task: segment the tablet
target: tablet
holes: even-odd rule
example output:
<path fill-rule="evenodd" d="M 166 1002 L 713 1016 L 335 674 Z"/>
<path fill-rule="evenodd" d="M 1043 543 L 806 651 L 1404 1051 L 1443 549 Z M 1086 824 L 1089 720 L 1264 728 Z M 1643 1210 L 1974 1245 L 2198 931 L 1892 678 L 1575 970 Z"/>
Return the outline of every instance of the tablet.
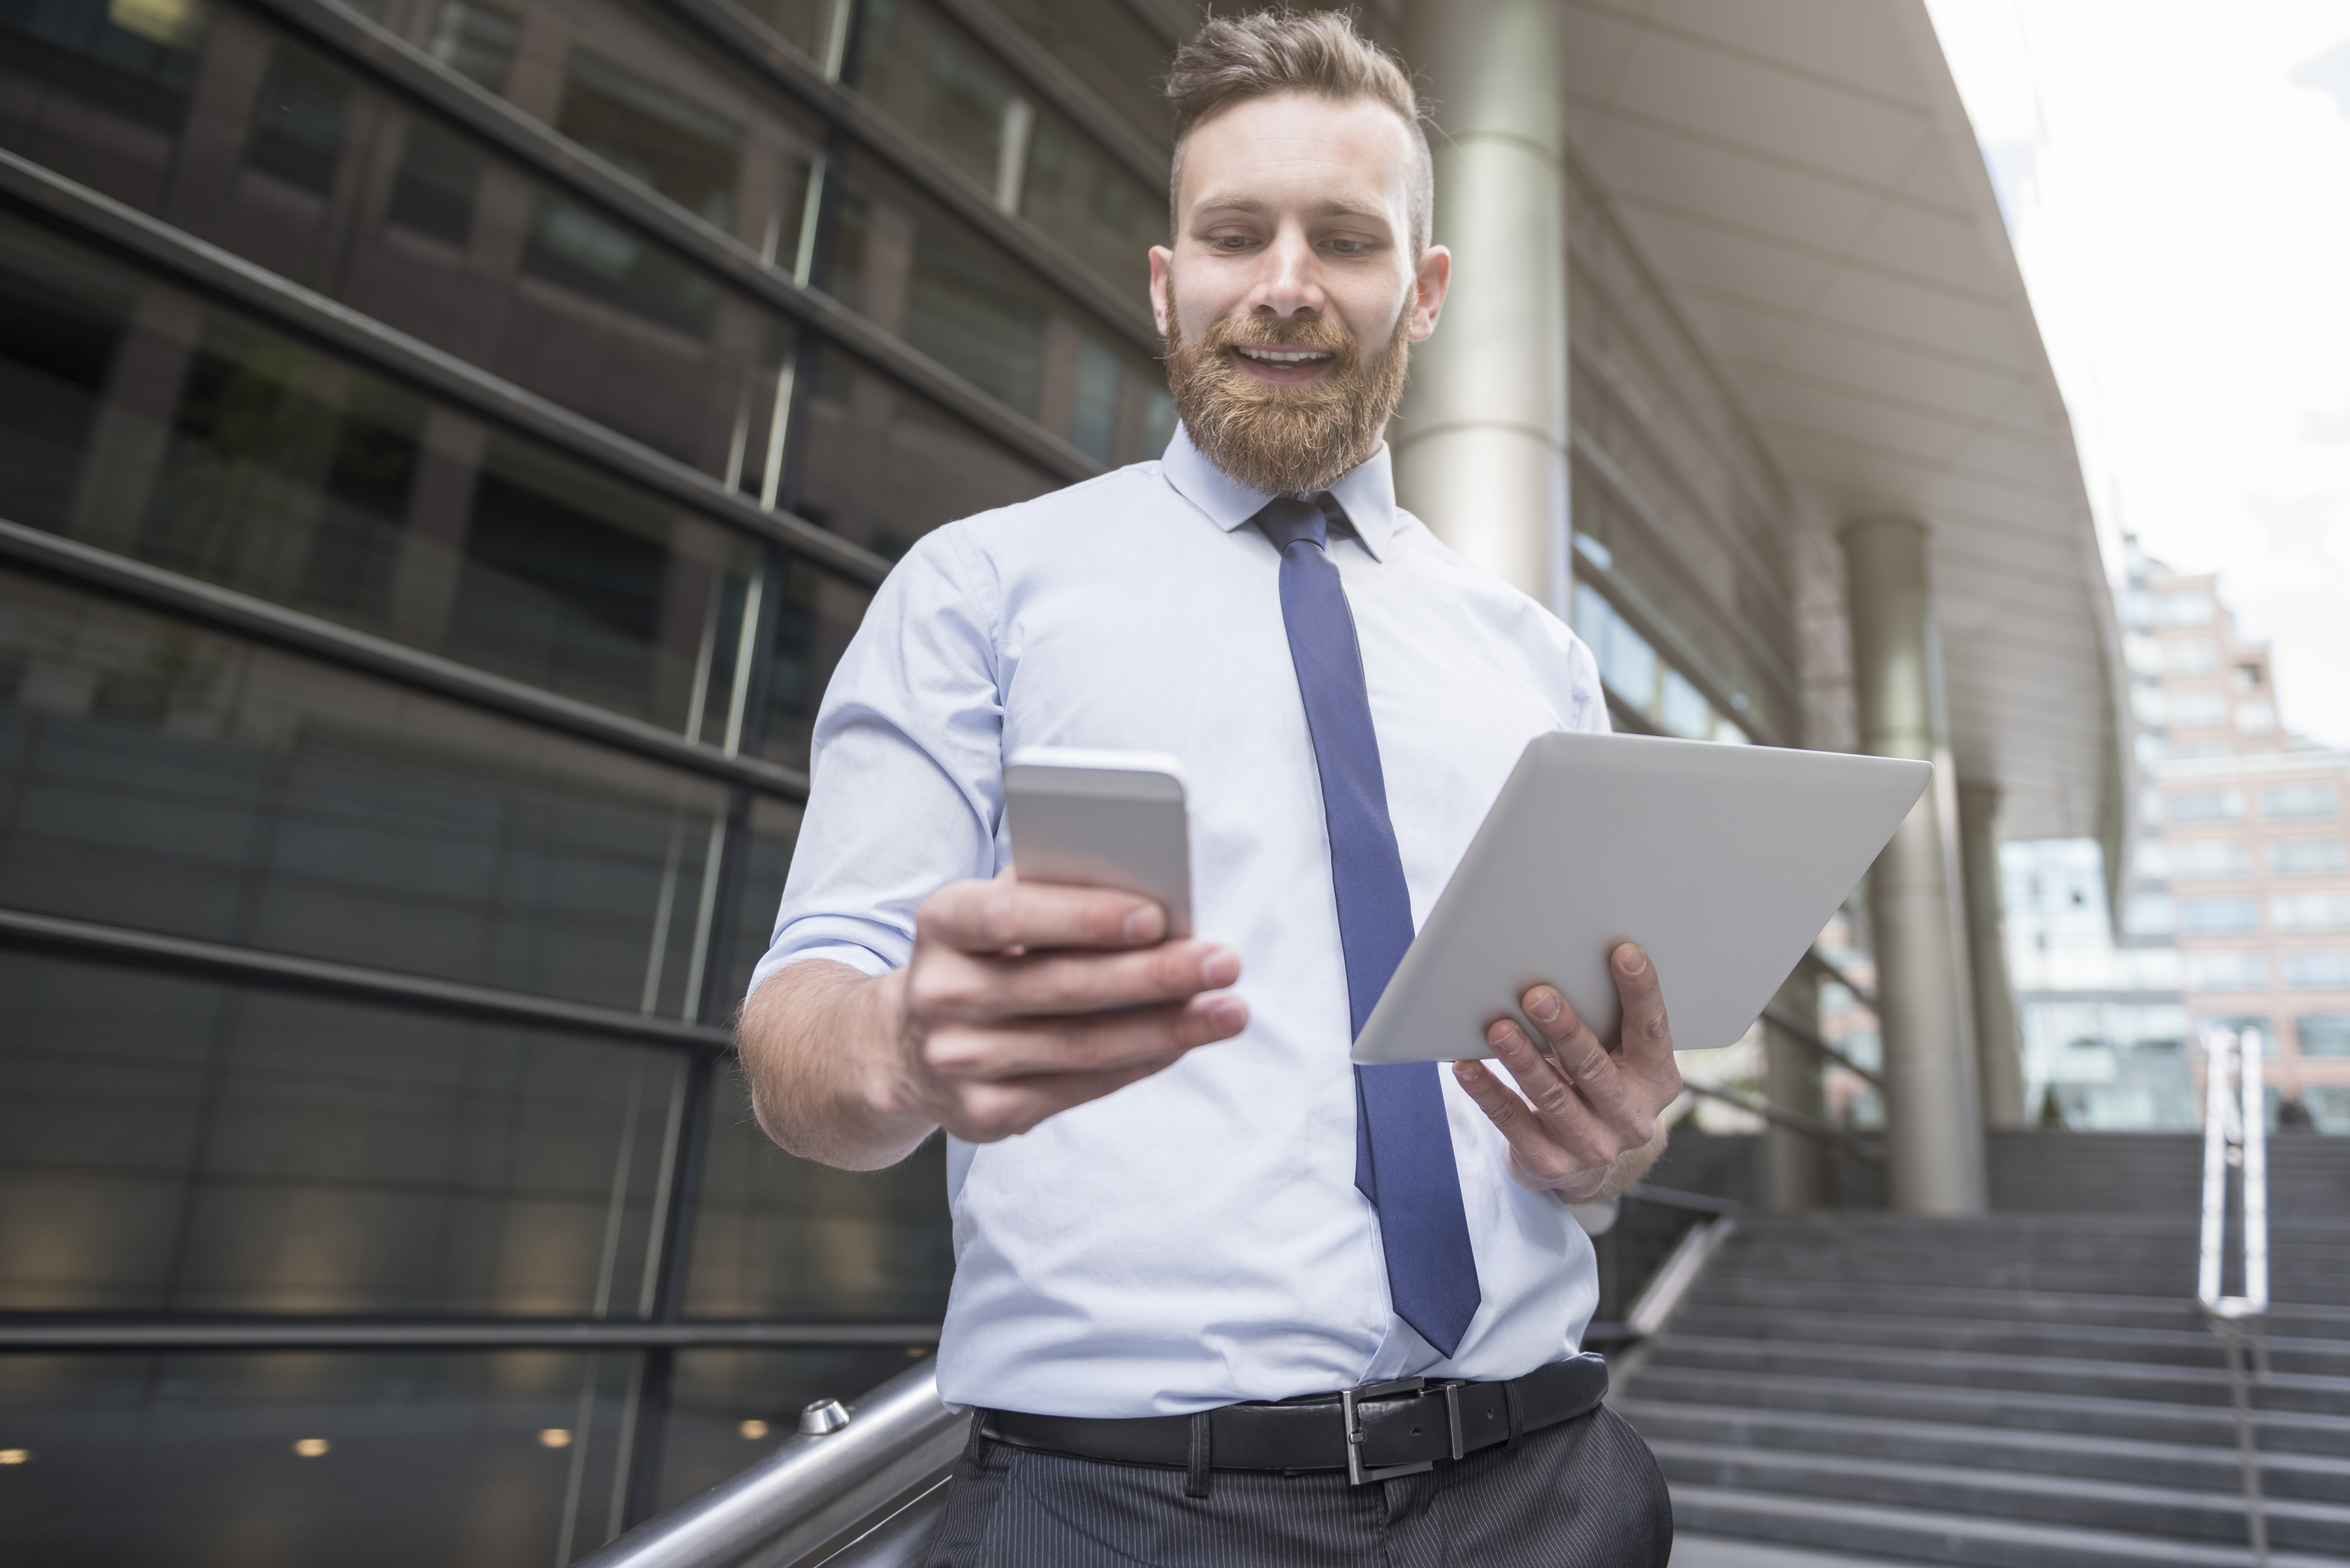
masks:
<path fill-rule="evenodd" d="M 1637 940 L 1655 961 L 1678 1049 L 1723 1048 L 1743 1035 L 1925 791 L 1933 770 L 1923 761 L 1607 734 L 1553 732 L 1530 742 L 1357 1038 L 1352 1060 L 1366 1064 L 1492 1057 L 1485 1031 L 1502 1016 L 1520 1017 L 1517 1001 L 1531 985 L 1550 982 L 1611 1046 L 1621 1033 L 1620 1006 L 1607 962 L 1618 942 Z"/>

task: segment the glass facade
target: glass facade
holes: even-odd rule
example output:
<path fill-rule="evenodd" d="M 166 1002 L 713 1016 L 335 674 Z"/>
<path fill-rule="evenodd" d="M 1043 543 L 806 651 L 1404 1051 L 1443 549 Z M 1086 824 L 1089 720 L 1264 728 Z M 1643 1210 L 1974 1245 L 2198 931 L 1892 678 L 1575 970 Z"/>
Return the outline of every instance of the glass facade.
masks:
<path fill-rule="evenodd" d="M 269 1564 L 566 1562 L 758 1457 L 816 1396 L 853 1397 L 929 1350 L 950 1265 L 941 1150 L 863 1176 L 816 1168 L 772 1147 L 754 1124 L 723 1031 L 770 924 L 797 829 L 814 707 L 889 563 L 931 527 L 1156 452 L 1173 427 L 1148 326 L 1141 250 L 1162 236 L 1166 122 L 1149 85 L 1167 45 L 1126 14 L 1045 0 L 985 36 L 928 0 L 524 1 L 45 0 L 0 7 L 0 1557 L 12 1562 Z"/>

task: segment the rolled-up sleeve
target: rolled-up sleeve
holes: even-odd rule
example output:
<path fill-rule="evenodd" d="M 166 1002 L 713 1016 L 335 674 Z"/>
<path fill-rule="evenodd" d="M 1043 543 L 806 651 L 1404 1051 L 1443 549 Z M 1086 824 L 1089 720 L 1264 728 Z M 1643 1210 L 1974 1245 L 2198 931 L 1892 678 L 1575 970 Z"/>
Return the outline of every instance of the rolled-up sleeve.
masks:
<path fill-rule="evenodd" d="M 832 677 L 820 708 L 812 742 L 812 789 L 768 950 L 753 971 L 751 990 L 790 962 L 832 959 L 875 976 L 908 961 L 920 902 L 948 881 L 995 875 L 997 831 L 1002 811 L 1002 706 L 991 576 L 951 525 L 921 539 L 886 579 Z"/>

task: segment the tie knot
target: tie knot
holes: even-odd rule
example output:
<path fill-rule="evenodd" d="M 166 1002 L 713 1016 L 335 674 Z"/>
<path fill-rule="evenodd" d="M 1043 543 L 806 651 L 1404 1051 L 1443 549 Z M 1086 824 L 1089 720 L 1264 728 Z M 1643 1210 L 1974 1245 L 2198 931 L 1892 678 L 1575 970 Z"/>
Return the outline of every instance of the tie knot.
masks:
<path fill-rule="evenodd" d="M 1253 519 L 1278 551 L 1285 551 L 1290 545 L 1302 539 L 1326 549 L 1328 521 L 1316 498 L 1278 497 L 1263 507 Z"/>

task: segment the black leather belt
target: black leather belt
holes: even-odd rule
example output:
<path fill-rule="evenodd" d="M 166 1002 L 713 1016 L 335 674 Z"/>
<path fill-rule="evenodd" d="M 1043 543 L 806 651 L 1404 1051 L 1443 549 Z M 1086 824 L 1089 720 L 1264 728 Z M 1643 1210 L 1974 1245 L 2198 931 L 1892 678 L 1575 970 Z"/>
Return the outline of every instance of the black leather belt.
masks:
<path fill-rule="evenodd" d="M 983 1438 L 1087 1459 L 1184 1469 L 1201 1478 L 1207 1469 L 1284 1471 L 1345 1469 L 1354 1484 L 1429 1470 L 1435 1461 L 1464 1455 L 1586 1414 L 1600 1406 L 1607 1390 L 1607 1363 L 1596 1354 L 1584 1354 L 1506 1382 L 1479 1383 L 1412 1378 L 1275 1403 L 1234 1404 L 1194 1416 L 1132 1418 L 1062 1417 L 997 1410 L 982 1411 L 978 1431 Z"/>

